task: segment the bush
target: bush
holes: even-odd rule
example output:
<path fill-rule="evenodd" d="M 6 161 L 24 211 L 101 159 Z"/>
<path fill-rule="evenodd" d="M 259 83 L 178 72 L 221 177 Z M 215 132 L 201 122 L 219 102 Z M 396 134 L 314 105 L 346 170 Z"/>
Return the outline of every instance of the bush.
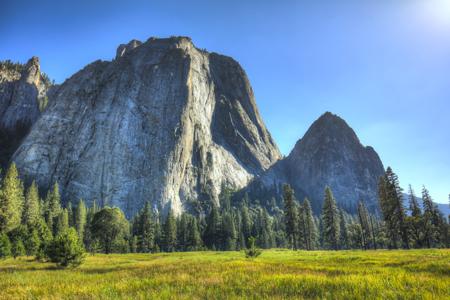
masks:
<path fill-rule="evenodd" d="M 5 234 L 0 234 L 0 259 L 3 259 L 8 257 L 11 256 L 11 244 L 9 239 L 7 235 Z"/>
<path fill-rule="evenodd" d="M 84 259 L 85 253 L 84 249 L 80 241 L 77 233 L 74 228 L 70 228 L 65 230 L 56 236 L 48 246 L 46 250 L 47 257 L 53 262 L 57 264 L 62 267 L 76 267 L 83 263 Z"/>
<path fill-rule="evenodd" d="M 255 244 L 255 240 L 257 240 L 253 237 L 249 237 L 248 242 L 249 240 L 249 248 L 245 250 L 246 258 L 255 258 L 259 256 L 262 252 L 261 250 L 256 248 Z"/>

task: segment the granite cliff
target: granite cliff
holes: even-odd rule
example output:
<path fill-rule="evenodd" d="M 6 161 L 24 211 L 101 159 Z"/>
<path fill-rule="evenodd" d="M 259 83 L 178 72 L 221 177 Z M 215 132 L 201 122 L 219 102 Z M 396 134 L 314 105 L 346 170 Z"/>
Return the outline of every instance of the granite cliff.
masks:
<path fill-rule="evenodd" d="M 55 182 L 59 183 L 64 201 L 75 201 L 81 197 L 90 203 L 95 200 L 102 205 L 113 205 L 121 207 L 130 217 L 147 201 L 151 201 L 155 207 L 164 211 L 170 207 L 178 213 L 190 207 L 192 200 L 216 202 L 223 186 L 242 188 L 256 176 L 260 175 L 282 157 L 259 115 L 251 87 L 245 73 L 238 63 L 231 58 L 197 49 L 188 37 L 174 37 L 163 39 L 152 38 L 144 43 L 134 40 L 118 47 L 114 61 L 95 61 L 69 78 L 50 95 L 48 105 L 14 155 L 12 159 L 25 179 L 36 179 L 41 187 L 47 188 Z"/>

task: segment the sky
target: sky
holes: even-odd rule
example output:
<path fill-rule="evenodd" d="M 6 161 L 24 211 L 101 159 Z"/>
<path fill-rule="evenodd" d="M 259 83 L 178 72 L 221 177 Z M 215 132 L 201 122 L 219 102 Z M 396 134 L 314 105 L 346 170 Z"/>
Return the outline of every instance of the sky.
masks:
<path fill-rule="evenodd" d="M 252 84 L 259 110 L 265 123 L 283 154 L 287 156 L 297 140 L 302 137 L 313 121 L 326 111 L 330 111 L 344 118 L 355 131 L 363 144 L 373 146 L 386 166 L 391 166 L 397 174 L 404 189 L 411 184 L 418 195 L 425 184 L 436 202 L 448 203 L 450 187 L 450 0 L 363 0 L 267 1 L 263 0 L 183 1 L 93 1 L 45 1 L 1 0 L 0 5 L 0 60 L 8 59 L 25 63 L 32 55 L 40 58 L 42 70 L 59 84 L 84 66 L 97 59 L 110 60 L 114 57 L 117 46 L 134 38 L 144 41 L 151 37 L 165 37 L 175 35 L 190 36 L 197 47 L 231 56 L 243 66 Z"/>

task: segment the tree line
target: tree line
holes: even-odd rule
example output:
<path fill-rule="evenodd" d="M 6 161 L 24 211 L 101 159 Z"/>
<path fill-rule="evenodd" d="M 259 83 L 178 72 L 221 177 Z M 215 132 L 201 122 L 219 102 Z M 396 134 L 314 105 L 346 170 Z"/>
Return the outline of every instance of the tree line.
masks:
<path fill-rule="evenodd" d="M 247 194 L 237 206 L 232 203 L 233 191 L 224 187 L 218 205 L 212 204 L 207 212 L 194 214 L 183 212 L 177 217 L 171 209 L 165 215 L 153 209 L 149 202 L 129 221 L 118 207 L 98 207 L 95 202 L 88 208 L 82 198 L 73 205 L 70 201 L 66 206 L 62 205 L 57 182 L 42 199 L 35 181 L 25 190 L 15 165 L 11 164 L 0 183 L 0 257 L 29 255 L 44 260 L 49 260 L 64 265 L 81 263 L 84 251 L 105 253 L 194 251 L 203 250 L 242 250 L 254 245 L 264 249 L 277 247 L 308 250 L 323 249 L 337 250 L 342 249 L 356 249 L 449 247 L 449 224 L 433 202 L 427 190 L 423 188 L 421 206 L 411 188 L 408 210 L 403 206 L 402 193 L 396 174 L 389 167 L 378 183 L 380 212 L 369 212 L 363 200 L 358 202 L 356 215 L 351 215 L 339 208 L 330 188 L 325 189 L 321 215 L 313 215 L 310 201 L 306 198 L 301 202 L 296 199 L 293 189 L 288 185 L 283 186 L 283 209 L 275 206 L 268 209 L 249 199 Z"/>

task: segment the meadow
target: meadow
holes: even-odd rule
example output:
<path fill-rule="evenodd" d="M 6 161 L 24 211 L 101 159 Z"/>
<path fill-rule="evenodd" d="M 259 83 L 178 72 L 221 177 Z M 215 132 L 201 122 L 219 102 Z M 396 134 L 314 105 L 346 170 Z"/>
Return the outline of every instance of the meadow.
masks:
<path fill-rule="evenodd" d="M 231 299 L 236 298 L 259 299 L 437 299 L 450 299 L 450 250 L 428 250 L 336 251 L 310 251 L 266 250 L 257 259 L 246 259 L 243 252 L 187 252 L 183 253 L 88 255 L 84 264 L 75 269 L 60 269 L 49 263 L 35 262 L 31 258 L 23 257 L 15 260 L 11 258 L 0 261 L 0 299 L 145 299 Z"/>

